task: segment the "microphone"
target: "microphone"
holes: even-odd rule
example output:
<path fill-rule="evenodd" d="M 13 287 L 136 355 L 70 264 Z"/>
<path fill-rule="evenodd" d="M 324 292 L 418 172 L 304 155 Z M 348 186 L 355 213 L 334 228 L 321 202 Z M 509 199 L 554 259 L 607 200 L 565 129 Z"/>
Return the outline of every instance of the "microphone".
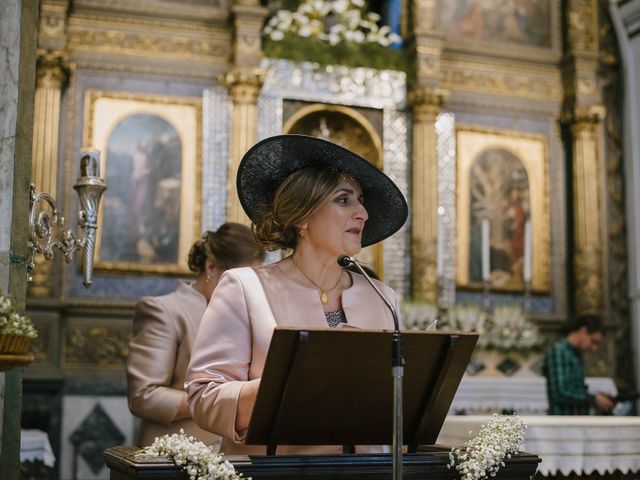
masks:
<path fill-rule="evenodd" d="M 398 318 L 395 309 L 355 259 L 347 255 L 343 254 L 338 257 L 337 263 L 342 267 L 348 267 L 351 263 L 364 276 L 366 280 L 390 310 L 394 321 L 394 331 L 392 341 L 392 362 L 393 392 L 393 434 L 392 457 L 393 461 L 392 476 L 392 480 L 402 480 L 402 455 L 403 433 L 403 370 L 404 360 L 402 354 L 401 337 Z"/>
<path fill-rule="evenodd" d="M 337 263 L 342 267 L 347 267 L 352 263 L 356 268 L 365 278 L 370 285 L 376 292 L 391 312 L 394 322 L 394 328 L 396 332 L 399 332 L 399 323 L 397 315 L 395 309 L 388 300 L 382 293 L 379 289 L 373 282 L 371 278 L 355 259 L 345 254 L 343 254 L 338 257 Z"/>

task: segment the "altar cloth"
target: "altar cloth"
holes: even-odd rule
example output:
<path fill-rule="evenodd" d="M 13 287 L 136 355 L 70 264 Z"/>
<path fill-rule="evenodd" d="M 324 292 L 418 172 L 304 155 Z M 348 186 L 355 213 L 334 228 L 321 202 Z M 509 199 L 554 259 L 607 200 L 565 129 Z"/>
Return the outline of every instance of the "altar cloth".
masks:
<path fill-rule="evenodd" d="M 55 456 L 49 441 L 48 435 L 43 431 L 35 429 L 21 429 L 20 446 L 20 462 L 40 460 L 48 467 L 53 467 L 55 464 Z"/>
<path fill-rule="evenodd" d="M 633 416 L 565 416 L 519 415 L 526 425 L 524 450 L 541 458 L 537 471 L 543 475 L 568 475 L 572 472 L 579 474 L 591 474 L 596 472 L 602 475 L 618 470 L 624 474 L 640 471 L 640 417 Z M 492 417 L 488 415 L 448 415 L 438 437 L 438 444 L 453 446 L 461 446 L 479 432 L 481 426 Z"/>

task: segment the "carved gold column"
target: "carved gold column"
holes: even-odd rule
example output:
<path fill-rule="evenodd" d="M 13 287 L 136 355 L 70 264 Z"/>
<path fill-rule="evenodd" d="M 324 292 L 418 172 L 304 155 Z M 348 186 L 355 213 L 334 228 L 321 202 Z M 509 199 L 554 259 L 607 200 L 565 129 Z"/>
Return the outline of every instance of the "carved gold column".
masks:
<path fill-rule="evenodd" d="M 228 177 L 227 220 L 246 224 L 250 222 L 241 207 L 237 196 L 236 183 L 237 170 L 240 160 L 246 151 L 257 142 L 257 101 L 264 79 L 264 72 L 259 69 L 260 62 L 262 57 L 261 46 L 261 30 L 264 19 L 267 13 L 267 9 L 260 6 L 259 0 L 237 0 L 232 7 L 234 31 L 233 58 L 234 64 L 228 73 L 221 77 L 220 82 L 228 88 L 233 102 L 232 128 Z"/>
<path fill-rule="evenodd" d="M 417 87 L 409 95 L 409 102 L 413 110 L 412 194 L 412 294 L 414 298 L 422 298 L 434 303 L 437 299 L 437 278 L 436 265 L 438 225 L 438 161 L 436 147 L 437 142 L 435 128 L 435 122 L 442 106 L 446 99 L 446 94 L 443 90 L 427 87 Z"/>
<path fill-rule="evenodd" d="M 38 49 L 36 86 L 34 104 L 34 118 L 32 152 L 32 181 L 36 187 L 36 191 L 49 193 L 52 197 L 56 198 L 58 157 L 60 109 L 61 90 L 66 77 L 67 58 L 64 52 Z M 45 297 L 52 295 L 52 285 L 48 280 L 52 267 L 52 262 L 43 262 L 43 257 L 38 256 L 36 260 L 38 264 L 33 276 L 33 281 L 29 287 L 29 296 Z"/>
<path fill-rule="evenodd" d="M 412 276 L 412 296 L 436 303 L 438 292 L 436 265 L 437 259 L 438 211 L 438 161 L 436 147 L 437 143 L 435 124 L 438 114 L 447 97 L 446 91 L 441 88 L 442 79 L 441 56 L 444 43 L 442 35 L 438 30 L 437 13 L 437 2 L 430 0 L 413 0 L 413 37 L 409 39 L 409 43 L 415 54 L 415 74 L 414 85 L 409 94 L 408 101 L 413 111 L 412 186 L 412 244 L 411 248 Z"/>
<path fill-rule="evenodd" d="M 563 81 L 565 93 L 563 118 L 571 137 L 571 151 L 573 230 L 573 302 L 575 314 L 591 313 L 602 314 L 604 309 L 603 272 L 604 259 L 602 206 L 604 187 L 604 176 L 599 156 L 603 140 L 600 126 L 605 114 L 598 82 L 598 0 L 568 0 L 566 4 L 567 14 L 567 47 L 563 61 Z"/>
<path fill-rule="evenodd" d="M 257 108 L 256 103 L 264 78 L 264 73 L 258 70 L 237 69 L 226 74 L 220 81 L 229 89 L 233 103 L 233 109 L 230 156 L 229 160 L 228 181 L 227 219 L 230 221 L 248 224 L 249 220 L 242 209 L 237 195 L 236 178 L 239 162 L 246 151 L 256 143 L 257 133 Z"/>
<path fill-rule="evenodd" d="M 572 139 L 572 174 L 574 234 L 573 270 L 575 289 L 575 309 L 577 314 L 586 313 L 601 313 L 603 306 L 602 262 L 603 257 L 601 225 L 602 221 L 601 212 L 601 168 L 599 156 L 599 125 L 606 113 L 603 106 L 592 106 L 576 108 L 571 127 Z"/>

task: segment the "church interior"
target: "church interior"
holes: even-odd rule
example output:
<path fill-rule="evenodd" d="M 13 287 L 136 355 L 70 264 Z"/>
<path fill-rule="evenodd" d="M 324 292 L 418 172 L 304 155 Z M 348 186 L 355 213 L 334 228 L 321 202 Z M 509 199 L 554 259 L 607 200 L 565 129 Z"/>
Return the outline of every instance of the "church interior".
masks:
<path fill-rule="evenodd" d="M 193 279 L 186 262 L 190 247 L 203 233 L 229 221 L 249 224 L 236 193 L 236 172 L 243 154 L 258 141 L 278 134 L 303 134 L 327 139 L 360 154 L 389 176 L 407 198 L 409 219 L 393 237 L 363 249 L 358 258 L 399 295 L 405 329 L 478 332 L 479 338 L 451 406 L 438 444 L 465 443 L 463 432 L 483 415 L 515 412 L 529 420 L 527 452 L 542 457 L 536 478 L 637 478 L 640 473 L 640 426 L 637 399 L 640 375 L 640 0 L 72 0 L 4 0 L 0 9 L 0 118 L 0 287 L 33 322 L 38 334 L 24 363 L 13 363 L 0 353 L 0 478 L 13 479 L 93 480 L 110 478 L 102 453 L 111 446 L 135 444 L 138 420 L 128 409 L 125 370 L 135 304 L 141 297 L 163 295 L 175 289 L 177 279 Z M 570 465 L 572 452 L 551 460 L 556 445 L 542 440 L 546 433 L 571 445 L 561 425 L 548 421 L 543 354 L 576 316 L 601 315 L 607 332 L 599 349 L 584 356 L 588 386 L 630 399 L 617 405 L 611 416 L 594 416 L 585 428 L 603 441 L 604 448 L 578 467 Z M 20 467 L 21 431 L 43 431 L 50 460 Z M 624 441 L 625 453 L 616 454 L 607 441 Z M 94 194 L 92 218 L 86 201 Z M 266 262 L 281 258 L 269 253 Z"/>

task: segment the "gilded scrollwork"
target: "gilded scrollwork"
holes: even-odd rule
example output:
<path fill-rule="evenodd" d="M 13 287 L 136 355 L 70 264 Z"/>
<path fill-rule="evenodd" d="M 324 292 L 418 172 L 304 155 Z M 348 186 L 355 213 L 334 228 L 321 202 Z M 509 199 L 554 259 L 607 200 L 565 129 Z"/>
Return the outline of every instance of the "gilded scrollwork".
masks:
<path fill-rule="evenodd" d="M 229 49 L 225 42 L 177 36 L 171 36 L 151 35 L 147 33 L 140 33 L 111 30 L 75 30 L 68 33 L 68 43 L 70 50 L 88 50 L 111 53 L 123 53 L 145 55 L 159 55 L 175 57 L 191 56 L 196 57 L 225 57 Z"/>
<path fill-rule="evenodd" d="M 219 82 L 228 89 L 235 104 L 255 104 L 260 93 L 265 77 L 265 72 L 260 69 L 254 69 L 236 68 L 219 77 Z"/>
<path fill-rule="evenodd" d="M 567 16 L 568 26 L 568 37 L 570 50 L 577 52 L 593 52 L 597 50 L 598 46 L 598 29 L 597 0 L 571 0 L 567 2 L 568 8 Z"/>
<path fill-rule="evenodd" d="M 131 326 L 102 325 L 84 324 L 70 326 L 66 332 L 63 362 L 65 366 L 125 366 L 128 354 L 128 345 L 131 335 Z"/>
<path fill-rule="evenodd" d="M 575 309 L 577 314 L 586 314 L 590 313 L 597 314 L 602 313 L 603 304 L 602 277 L 601 269 L 602 255 L 601 249 L 597 247 L 575 250 L 574 257 L 575 301 Z"/>

